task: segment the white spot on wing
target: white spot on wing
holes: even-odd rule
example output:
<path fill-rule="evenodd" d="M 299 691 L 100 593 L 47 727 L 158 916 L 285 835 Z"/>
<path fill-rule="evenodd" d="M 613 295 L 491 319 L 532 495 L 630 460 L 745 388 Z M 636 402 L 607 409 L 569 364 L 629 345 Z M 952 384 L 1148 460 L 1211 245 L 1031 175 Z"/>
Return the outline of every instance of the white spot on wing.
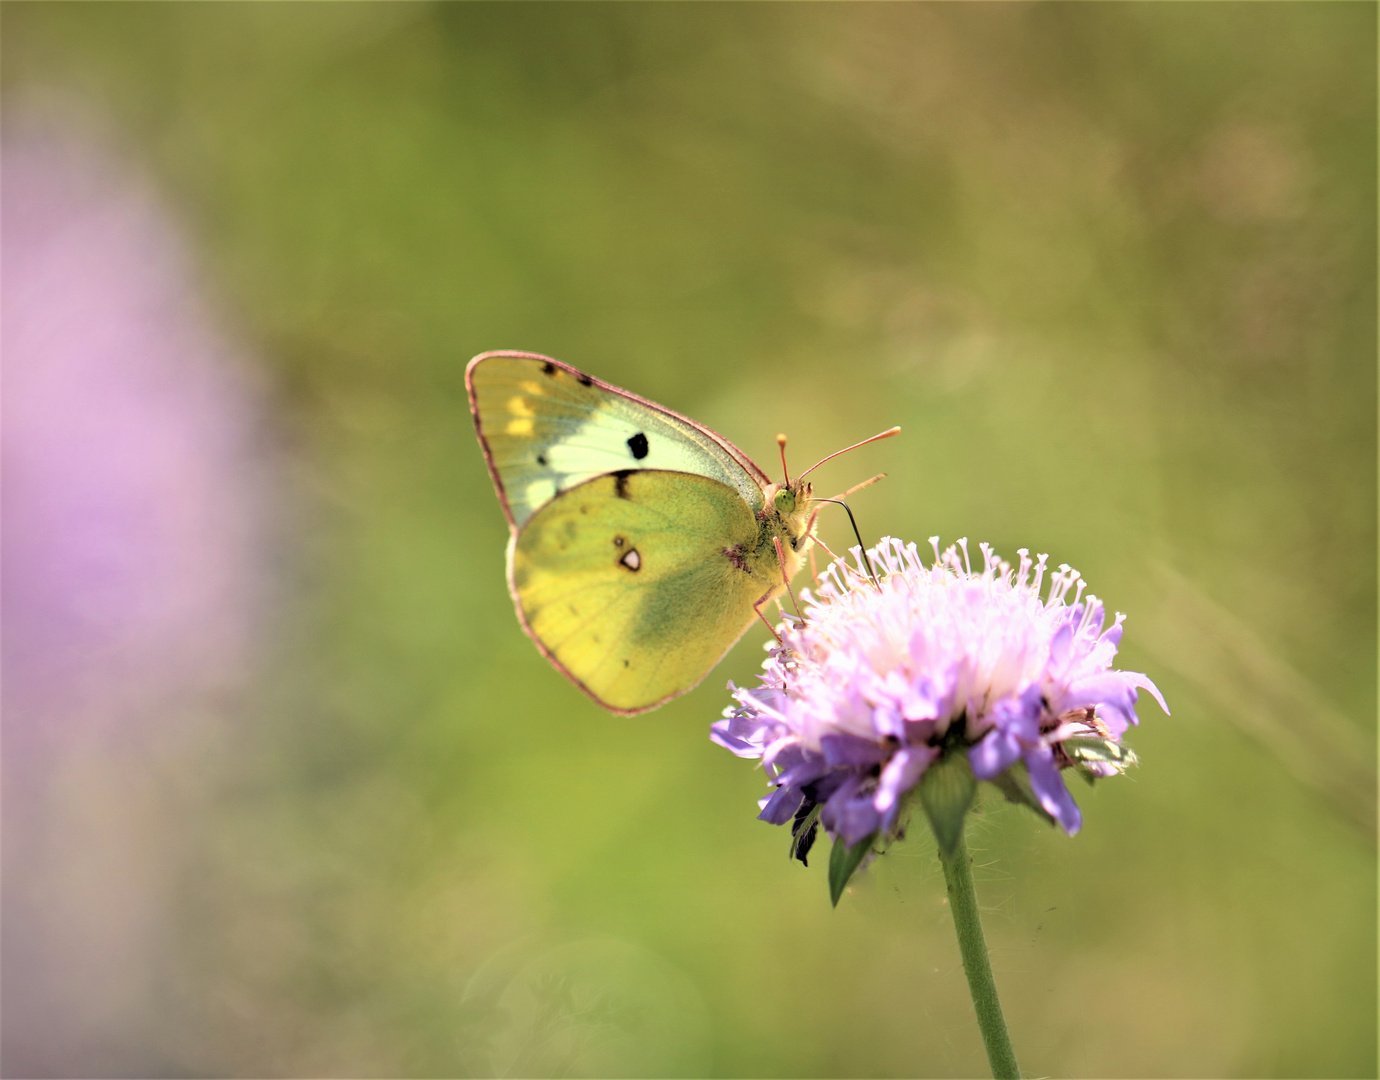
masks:
<path fill-rule="evenodd" d="M 639 552 L 634 548 L 629 550 L 619 561 L 630 570 L 635 571 L 639 570 L 641 565 L 641 558 Z"/>
<path fill-rule="evenodd" d="M 558 490 L 557 484 L 554 480 L 546 478 L 530 481 L 523 493 L 523 501 L 529 506 L 535 509 L 555 497 Z"/>
<path fill-rule="evenodd" d="M 666 420 L 638 406 L 624 404 L 622 408 L 605 405 L 591 412 L 587 419 L 550 446 L 546 453 L 550 467 L 565 476 L 582 479 L 628 467 L 632 463 L 629 440 L 641 433 L 648 441 L 649 453 L 635 462 L 637 468 L 690 472 L 734 483 L 736 464 L 727 467 Z"/>

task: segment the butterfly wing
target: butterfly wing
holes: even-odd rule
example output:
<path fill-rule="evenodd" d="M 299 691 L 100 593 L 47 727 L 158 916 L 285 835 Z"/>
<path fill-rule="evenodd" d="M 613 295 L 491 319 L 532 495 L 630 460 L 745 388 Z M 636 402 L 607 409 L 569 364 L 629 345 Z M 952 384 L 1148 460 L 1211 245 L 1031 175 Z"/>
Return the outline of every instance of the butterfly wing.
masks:
<path fill-rule="evenodd" d="M 593 477 L 626 469 L 656 469 L 691 473 L 713 479 L 731 488 L 753 512 L 762 509 L 769 480 L 737 447 L 695 421 L 591 377 L 559 361 L 530 353 L 494 352 L 474 357 L 466 371 L 467 389 L 479 439 L 510 525 L 517 530 L 548 501 Z"/>
<path fill-rule="evenodd" d="M 772 578 L 740 553 L 757 543 L 760 526 L 738 490 L 714 478 L 685 472 L 626 470 L 602 475 L 563 491 L 532 513 L 514 535 L 509 548 L 509 583 L 523 625 L 545 655 L 595 700 L 615 712 L 629 714 L 648 710 L 697 685 L 754 620 L 752 605 L 774 589 Z"/>

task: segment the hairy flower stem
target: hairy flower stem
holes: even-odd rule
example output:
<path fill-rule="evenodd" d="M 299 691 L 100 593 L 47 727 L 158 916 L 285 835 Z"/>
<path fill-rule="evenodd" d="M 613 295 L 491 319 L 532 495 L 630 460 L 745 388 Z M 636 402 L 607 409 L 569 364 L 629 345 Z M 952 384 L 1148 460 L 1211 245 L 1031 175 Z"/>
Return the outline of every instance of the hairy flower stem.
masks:
<path fill-rule="evenodd" d="M 940 855 L 964 968 L 993 1076 L 998 1080 L 1018 1080 L 1020 1073 L 1004 1020 L 981 926 L 968 853 L 961 829 L 953 853 L 946 855 L 941 844 Z"/>

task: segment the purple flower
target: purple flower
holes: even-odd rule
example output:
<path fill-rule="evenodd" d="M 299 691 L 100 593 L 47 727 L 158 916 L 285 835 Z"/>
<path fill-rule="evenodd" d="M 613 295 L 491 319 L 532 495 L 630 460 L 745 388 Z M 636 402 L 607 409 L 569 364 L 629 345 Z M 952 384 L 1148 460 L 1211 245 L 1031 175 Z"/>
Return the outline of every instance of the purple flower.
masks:
<path fill-rule="evenodd" d="M 258 391 L 235 346 L 217 331 L 180 230 L 152 185 L 64 114 L 5 103 L 0 349 L 3 353 L 3 648 L 0 653 L 4 750 L 5 1068 L 14 1075 L 140 1074 L 166 1067 L 170 1022 L 163 989 L 187 978 L 175 959 L 186 867 L 207 827 L 199 823 L 219 755 L 245 737 L 226 728 L 254 670 L 272 583 L 273 476 Z"/>
<path fill-rule="evenodd" d="M 737 703 L 712 727 L 711 739 L 739 756 L 760 758 L 774 791 L 760 802 L 762 819 L 779 825 L 791 820 L 798 839 L 817 822 L 849 847 L 874 836 L 896 836 L 907 799 L 934 763 L 963 754 L 973 778 L 994 782 L 1011 800 L 1026 803 L 1073 835 L 1082 817 L 1061 775 L 1072 768 L 1089 780 L 1121 772 L 1136 759 L 1119 739 L 1137 719 L 1134 705 L 1143 688 L 1168 712 L 1159 691 L 1144 674 L 1111 669 L 1122 630 L 1122 614 L 1107 627 L 1105 609 L 1068 565 L 1048 574 L 1045 555 L 1033 560 L 1023 548 L 1015 568 L 982 544 L 983 568 L 973 571 L 965 540 L 941 553 L 934 537 L 935 562 L 925 567 L 915 546 L 886 537 L 868 554 L 879 575 L 877 584 L 840 560 L 829 567 L 816 594 L 803 590 L 804 623 L 783 626 L 756 689 L 730 688 Z"/>

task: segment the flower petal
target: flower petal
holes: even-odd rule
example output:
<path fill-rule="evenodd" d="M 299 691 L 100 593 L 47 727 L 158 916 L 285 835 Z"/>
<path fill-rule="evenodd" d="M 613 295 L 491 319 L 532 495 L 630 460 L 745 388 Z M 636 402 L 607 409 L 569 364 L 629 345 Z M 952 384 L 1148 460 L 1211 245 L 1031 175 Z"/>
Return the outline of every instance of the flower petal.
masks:
<path fill-rule="evenodd" d="M 735 732 L 733 722 L 741 718 L 735 717 L 721 720 L 711 725 L 711 741 L 740 757 L 749 758 L 762 756 L 762 746 Z"/>
<path fill-rule="evenodd" d="M 790 787 L 778 787 L 775 792 L 760 802 L 761 810 L 758 818 L 771 824 L 782 825 L 793 818 L 802 801 L 802 794 L 798 788 Z"/>
<path fill-rule="evenodd" d="M 901 803 L 901 797 L 918 782 L 925 769 L 939 754 L 939 747 L 924 746 L 905 748 L 896 752 L 881 772 L 874 800 L 874 808 L 882 815 L 883 827 L 890 829 L 895 822 Z"/>
<path fill-rule="evenodd" d="M 1048 664 L 1051 672 L 1061 672 L 1066 668 L 1069 658 L 1074 635 L 1074 628 L 1071 621 L 1065 621 L 1058 629 L 1050 643 Z"/>
<path fill-rule="evenodd" d="M 1041 805 L 1065 830 L 1070 835 L 1076 834 L 1081 827 L 1081 812 L 1063 782 L 1051 751 L 1044 746 L 1026 753 L 1024 757 L 1032 788 L 1039 799 Z"/>
<path fill-rule="evenodd" d="M 879 829 L 880 817 L 870 796 L 859 794 L 860 782 L 854 777 L 851 782 L 842 786 L 829 799 L 822 810 L 820 820 L 831 833 L 842 837 L 847 844 L 852 846 Z"/>
<path fill-rule="evenodd" d="M 985 780 L 1003 772 L 1021 756 L 1022 748 L 1015 734 L 1009 730 L 993 729 L 979 742 L 971 747 L 968 752 L 968 759 L 975 777 Z"/>
<path fill-rule="evenodd" d="M 875 741 L 838 733 L 820 737 L 820 746 L 826 763 L 831 767 L 848 766 L 870 766 L 878 764 L 885 760 L 887 755 L 887 749 Z"/>
<path fill-rule="evenodd" d="M 802 788 L 807 784 L 813 784 L 829 771 L 826 761 L 820 755 L 810 755 L 777 774 L 775 782 L 779 785 L 788 785 Z"/>

